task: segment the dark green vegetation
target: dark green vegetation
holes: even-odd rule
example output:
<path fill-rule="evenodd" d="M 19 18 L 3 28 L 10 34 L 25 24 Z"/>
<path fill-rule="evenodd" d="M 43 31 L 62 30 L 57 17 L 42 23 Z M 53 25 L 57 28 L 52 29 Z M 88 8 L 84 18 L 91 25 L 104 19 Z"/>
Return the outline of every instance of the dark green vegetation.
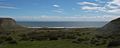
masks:
<path fill-rule="evenodd" d="M 10 18 L 5 18 L 3 19 L 4 18 L 0 19 L 0 48 L 112 48 L 114 47 L 119 48 L 120 46 L 120 37 L 119 30 L 120 25 L 117 23 L 116 25 L 116 21 L 117 20 L 114 20 L 109 23 L 103 27 L 101 28 L 29 28 L 21 27 L 21 26 L 16 24 L 14 20 Z M 117 29 L 115 31 L 113 28 L 113 27 Z M 118 22 L 119 22 L 120 22 L 120 20 L 118 21 L 118 18 L 117 21 Z M 116 32 L 118 33 L 115 33 Z"/>

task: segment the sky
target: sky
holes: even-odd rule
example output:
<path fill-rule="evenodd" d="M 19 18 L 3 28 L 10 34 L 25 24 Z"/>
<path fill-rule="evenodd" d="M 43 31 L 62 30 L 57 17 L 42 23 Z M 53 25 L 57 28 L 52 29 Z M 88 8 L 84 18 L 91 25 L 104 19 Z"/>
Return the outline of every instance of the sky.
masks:
<path fill-rule="evenodd" d="M 18 21 L 109 21 L 114 19 L 120 17 L 120 0 L 0 0 L 0 17 L 7 18 L 5 17 L 9 17 L 14 19 Z"/>

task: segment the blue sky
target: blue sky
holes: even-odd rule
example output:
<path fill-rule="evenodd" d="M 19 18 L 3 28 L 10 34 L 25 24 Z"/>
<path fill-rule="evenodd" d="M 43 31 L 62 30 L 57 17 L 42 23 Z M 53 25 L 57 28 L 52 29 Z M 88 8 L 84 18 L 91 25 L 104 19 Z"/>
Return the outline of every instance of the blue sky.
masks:
<path fill-rule="evenodd" d="M 0 17 L 8 17 L 13 18 L 18 21 L 109 21 L 116 18 L 120 17 L 120 0 L 0 0 Z"/>

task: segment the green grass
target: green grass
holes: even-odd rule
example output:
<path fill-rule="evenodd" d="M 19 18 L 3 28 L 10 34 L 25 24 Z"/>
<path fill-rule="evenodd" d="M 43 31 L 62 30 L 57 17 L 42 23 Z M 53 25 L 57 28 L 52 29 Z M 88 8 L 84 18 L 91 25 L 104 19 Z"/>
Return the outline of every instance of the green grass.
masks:
<path fill-rule="evenodd" d="M 22 31 L 11 31 L 11 34 L 8 36 L 10 36 L 15 40 L 17 41 L 17 44 L 12 44 L 6 43 L 0 44 L 0 48 L 106 48 L 105 45 L 101 45 L 97 46 L 90 44 L 85 44 L 86 41 L 83 41 L 83 43 L 77 43 L 79 44 L 75 43 L 72 42 L 72 41 L 77 39 L 66 39 L 68 38 L 64 39 L 56 40 L 49 40 L 35 41 L 37 40 L 33 41 L 29 41 L 31 40 L 25 41 L 19 41 L 21 37 L 17 35 L 32 33 L 31 32 L 31 30 L 22 30 L 24 31 L 20 30 Z M 88 29 L 84 28 L 86 29 L 70 29 L 66 31 L 67 30 L 61 29 L 53 29 L 57 31 L 48 31 L 52 29 L 44 30 L 45 29 L 40 29 L 45 31 L 43 32 L 42 30 L 41 32 L 39 28 L 37 31 L 32 31 L 34 32 L 30 35 L 34 35 L 32 34 L 37 33 L 36 36 L 38 34 L 39 35 L 45 35 L 49 34 L 52 35 L 65 34 L 65 36 L 69 36 L 70 35 L 70 38 L 72 37 L 71 36 L 75 36 L 74 35 L 78 37 L 83 39 L 88 40 L 89 43 L 89 39 L 90 41 L 92 37 L 93 39 L 94 35 L 95 29 Z M 61 30 L 63 31 L 60 31 Z M 82 36 L 79 36 L 80 35 Z"/>
<path fill-rule="evenodd" d="M 11 41 L 4 41 L 1 45 L 0 43 L 0 48 L 106 48 L 107 44 L 96 45 L 96 43 L 103 42 L 102 40 L 99 41 L 99 38 L 96 38 L 96 34 L 95 33 L 97 32 L 96 28 L 83 28 L 69 29 L 65 30 L 67 29 L 52 29 L 46 28 L 48 29 L 32 29 L 20 30 L 16 30 L 10 31 L 10 34 L 8 35 L 6 35 L 6 37 L 10 36 L 12 39 L 13 42 L 14 40 L 17 41 L 17 44 L 14 44 L 10 43 L 12 44 L 8 43 Z M 47 40 L 49 39 L 43 40 L 42 41 L 37 39 L 42 36 L 45 36 L 45 37 L 51 39 L 49 38 L 55 37 L 60 38 L 57 40 Z M 20 40 L 25 37 L 26 37 L 26 36 L 30 38 L 27 40 Z M 34 36 L 38 38 L 35 39 L 31 38 L 31 36 L 35 37 Z M 24 35 L 24 34 L 27 35 L 22 37 L 19 35 Z M 77 41 L 77 43 L 76 43 L 72 41 Z M 58 37 L 57 36 L 57 35 L 61 35 Z M 82 39 L 79 41 L 78 39 Z M 72 38 L 73 36 L 74 38 L 74 39 Z M 81 41 L 82 40 L 83 38 L 83 41 Z M 39 36 L 40 34 L 41 36 Z M 97 40 L 98 42 L 96 42 Z M 50 37 L 51 36 L 53 37 Z M 35 41 L 32 41 L 33 40 Z M 92 42 L 94 43 L 91 43 Z"/>
<path fill-rule="evenodd" d="M 94 46 L 90 45 L 78 44 L 73 43 L 69 40 L 54 40 L 52 41 L 22 41 L 17 44 L 4 44 L 0 45 L 0 48 L 105 48 L 105 46 Z"/>

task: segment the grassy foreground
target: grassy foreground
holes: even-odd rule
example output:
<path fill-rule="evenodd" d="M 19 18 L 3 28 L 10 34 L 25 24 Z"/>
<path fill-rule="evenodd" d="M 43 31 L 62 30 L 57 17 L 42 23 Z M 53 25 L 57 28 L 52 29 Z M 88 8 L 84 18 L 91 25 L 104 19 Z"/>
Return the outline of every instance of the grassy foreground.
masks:
<path fill-rule="evenodd" d="M 26 29 L 20 30 L 22 29 L 18 30 L 20 29 L 13 30 L 9 30 L 5 32 L 1 32 L 0 37 L 0 48 L 107 48 L 107 47 L 109 40 L 103 37 L 96 35 L 97 30 L 96 29 L 98 28 L 39 28 L 35 29 L 33 28 L 29 28 L 31 29 Z"/>
<path fill-rule="evenodd" d="M 107 48 L 104 46 L 94 46 L 90 45 L 78 44 L 73 43 L 69 40 L 54 40 L 52 41 L 31 41 L 33 42 L 29 41 L 24 41 L 20 42 L 17 44 L 4 44 L 0 45 L 0 48 Z"/>

